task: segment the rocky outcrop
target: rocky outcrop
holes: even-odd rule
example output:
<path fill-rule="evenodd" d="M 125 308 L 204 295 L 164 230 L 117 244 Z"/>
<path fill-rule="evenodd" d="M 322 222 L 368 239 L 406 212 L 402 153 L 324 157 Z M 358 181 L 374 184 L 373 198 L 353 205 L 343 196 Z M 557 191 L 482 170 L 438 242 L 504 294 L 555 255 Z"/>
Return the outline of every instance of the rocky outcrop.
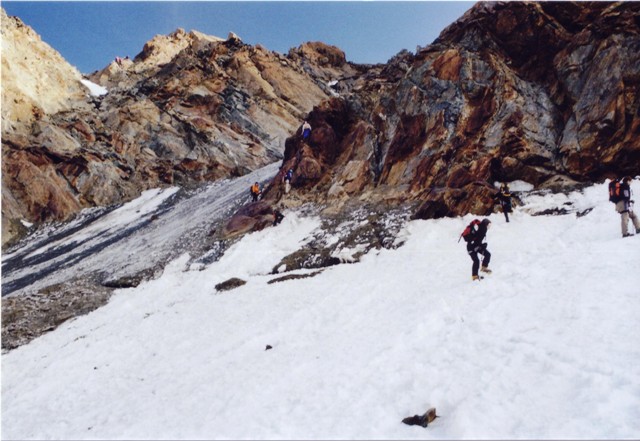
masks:
<path fill-rule="evenodd" d="M 639 75 L 640 55 L 640 9 L 634 3 L 486 3 L 478 3 L 434 42 L 414 55 L 403 51 L 386 65 L 372 70 L 349 95 L 333 98 L 315 107 L 308 118 L 314 129 L 308 142 L 303 142 L 298 134 L 287 139 L 282 170 L 294 168 L 293 186 L 302 198 L 327 204 L 332 211 L 352 197 L 370 201 L 421 202 L 416 217 L 433 218 L 471 213 L 486 214 L 491 210 L 495 181 L 525 180 L 538 188 L 566 188 L 580 182 L 598 181 L 614 175 L 639 173 L 640 156 Z M 279 175 L 266 193 L 267 200 L 279 200 L 283 194 Z"/>
<path fill-rule="evenodd" d="M 273 225 L 276 218 L 276 210 L 269 204 L 263 201 L 256 201 L 246 205 L 236 212 L 223 227 L 222 236 L 226 239 L 241 235 L 248 232 L 261 230 L 268 226 Z"/>
<path fill-rule="evenodd" d="M 170 185 L 190 185 L 200 182 L 241 175 L 282 158 L 284 141 L 313 106 L 334 93 L 327 84 L 327 78 L 353 75 L 354 68 L 344 61 L 344 54 L 336 48 L 315 44 L 290 57 L 245 44 L 233 33 L 225 40 L 195 32 L 177 31 L 167 36 L 155 36 L 134 59 L 119 58 L 104 69 L 89 76 L 90 80 L 107 88 L 107 95 L 89 97 L 78 72 L 18 19 L 4 16 L 3 21 L 3 133 L 2 188 L 3 246 L 26 230 L 23 221 L 36 222 L 67 219 L 83 208 L 115 204 L 132 199 L 146 189 Z M 28 66 L 15 60 L 23 52 L 30 60 Z M 41 81 L 36 86 L 23 82 L 25 77 Z M 28 106 L 15 97 L 29 97 L 33 94 Z M 325 62 L 325 54 L 331 54 L 331 62 Z"/>
<path fill-rule="evenodd" d="M 55 168 L 44 165 L 53 161 L 48 151 L 66 150 L 68 154 L 80 146 L 66 134 L 52 127 L 48 129 L 48 115 L 88 107 L 87 98 L 89 90 L 81 83 L 82 75 L 17 17 L 8 17 L 4 10 L 0 9 L 2 25 L 2 224 L 2 238 L 3 244 L 14 237 L 25 232 L 27 227 L 20 220 L 33 221 L 39 219 L 39 213 L 44 210 L 73 212 L 80 208 L 81 204 L 74 195 L 57 190 L 69 187 L 64 177 L 56 173 Z M 41 151 L 34 152 L 29 148 L 39 139 L 45 144 Z M 32 129 L 38 132 L 32 135 Z"/>
<path fill-rule="evenodd" d="M 194 31 L 187 33 L 181 28 L 168 35 L 157 35 L 145 44 L 142 50 L 134 59 L 130 59 L 128 55 L 123 57 L 118 57 L 103 69 L 89 75 L 90 80 L 111 90 L 117 88 L 122 89 L 133 88 L 138 81 L 154 76 L 164 65 L 168 64 L 182 51 L 191 46 L 199 47 L 211 43 L 221 42 L 225 39 L 207 35 Z"/>
<path fill-rule="evenodd" d="M 43 115 L 71 109 L 78 106 L 89 91 L 81 83 L 81 74 L 64 60 L 54 49 L 41 40 L 40 36 L 16 17 L 8 17 L 4 9 L 0 9 L 2 44 L 2 134 L 20 132 L 24 133 L 33 122 L 41 119 Z M 40 69 L 33 69 L 37 65 Z M 41 74 L 46 70 L 46 75 Z"/>

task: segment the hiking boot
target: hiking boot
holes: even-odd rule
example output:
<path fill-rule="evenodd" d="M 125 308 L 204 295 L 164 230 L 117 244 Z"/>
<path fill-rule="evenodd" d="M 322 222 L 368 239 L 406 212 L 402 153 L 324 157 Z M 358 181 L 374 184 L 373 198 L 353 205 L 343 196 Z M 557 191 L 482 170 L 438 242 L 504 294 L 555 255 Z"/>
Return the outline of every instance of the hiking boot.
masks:
<path fill-rule="evenodd" d="M 475 275 L 472 276 L 472 281 L 480 280 L 481 278 L 479 276 Z"/>
<path fill-rule="evenodd" d="M 480 270 L 480 271 L 484 272 L 488 274 L 491 274 L 492 272 L 492 270 L 491 270 L 487 267 L 486 266 L 482 266 Z"/>
<path fill-rule="evenodd" d="M 628 237 L 630 237 L 634 235 L 630 233 L 627 233 L 623 235 L 623 238 Z"/>
<path fill-rule="evenodd" d="M 640 234 L 640 228 L 637 228 L 636 230 L 636 234 Z"/>

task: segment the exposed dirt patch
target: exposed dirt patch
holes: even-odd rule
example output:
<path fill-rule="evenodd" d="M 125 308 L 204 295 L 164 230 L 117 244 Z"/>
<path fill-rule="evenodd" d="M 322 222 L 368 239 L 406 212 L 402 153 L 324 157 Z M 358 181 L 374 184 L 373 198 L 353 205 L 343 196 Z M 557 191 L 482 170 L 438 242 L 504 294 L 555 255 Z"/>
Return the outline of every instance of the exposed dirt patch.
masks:
<path fill-rule="evenodd" d="M 82 281 L 74 281 L 50 286 L 33 294 L 2 298 L 2 351 L 7 351 L 27 343 L 45 333 L 53 330 L 66 321 L 88 313 L 106 304 L 114 290 L 92 282 Z"/>
<path fill-rule="evenodd" d="M 373 249 L 379 249 L 384 248 L 391 249 L 399 247 L 403 243 L 396 240 L 399 231 L 409 218 L 410 212 L 404 208 L 384 209 L 386 208 L 361 205 L 346 209 L 335 215 L 323 217 L 322 226 L 314 234 L 311 240 L 300 249 L 282 259 L 272 270 L 272 274 L 303 269 L 323 268 L 343 263 L 354 263 L 359 261 L 361 257 Z"/>

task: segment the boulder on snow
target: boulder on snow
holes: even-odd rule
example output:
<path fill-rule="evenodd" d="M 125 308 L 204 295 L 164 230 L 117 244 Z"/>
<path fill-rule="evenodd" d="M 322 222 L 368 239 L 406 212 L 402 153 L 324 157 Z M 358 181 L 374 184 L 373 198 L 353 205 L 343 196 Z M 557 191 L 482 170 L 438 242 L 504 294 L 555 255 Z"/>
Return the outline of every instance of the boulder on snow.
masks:
<path fill-rule="evenodd" d="M 223 228 L 222 232 L 223 238 L 231 238 L 248 232 L 261 230 L 269 225 L 273 225 L 276 218 L 276 212 L 270 204 L 264 201 L 256 201 L 246 205 L 236 212 L 226 224 Z"/>
<path fill-rule="evenodd" d="M 425 414 L 421 415 L 415 415 L 411 417 L 408 417 L 402 420 L 402 422 L 408 425 L 419 425 L 426 428 L 428 424 L 432 422 L 439 417 L 436 413 L 436 408 L 429 408 Z"/>
<path fill-rule="evenodd" d="M 216 285 L 215 288 L 218 291 L 227 291 L 233 289 L 234 289 L 243 285 L 247 282 L 243 280 L 238 278 L 232 278 L 227 280 Z"/>

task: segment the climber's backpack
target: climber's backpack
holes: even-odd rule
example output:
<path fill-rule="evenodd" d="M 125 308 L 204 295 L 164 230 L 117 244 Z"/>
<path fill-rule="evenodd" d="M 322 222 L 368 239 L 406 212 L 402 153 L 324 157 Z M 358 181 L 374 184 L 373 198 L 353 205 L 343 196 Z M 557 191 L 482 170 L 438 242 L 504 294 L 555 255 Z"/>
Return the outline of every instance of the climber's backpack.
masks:
<path fill-rule="evenodd" d="M 460 237 L 464 239 L 467 243 L 471 241 L 475 235 L 478 229 L 478 226 L 481 222 L 477 219 L 475 219 L 465 228 Z"/>
<path fill-rule="evenodd" d="M 609 185 L 608 187 L 609 193 L 609 201 L 615 203 L 619 202 L 622 199 L 621 194 L 621 186 L 620 182 L 616 180 L 612 180 Z"/>

